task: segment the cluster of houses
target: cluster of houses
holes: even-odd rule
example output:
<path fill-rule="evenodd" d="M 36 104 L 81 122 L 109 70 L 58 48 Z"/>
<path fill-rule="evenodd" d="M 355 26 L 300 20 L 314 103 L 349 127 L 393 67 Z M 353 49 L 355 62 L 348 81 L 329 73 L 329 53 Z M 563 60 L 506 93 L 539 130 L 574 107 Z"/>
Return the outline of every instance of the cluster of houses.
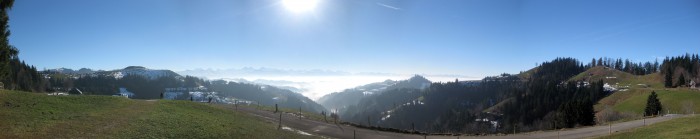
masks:
<path fill-rule="evenodd" d="M 232 100 L 220 97 L 217 92 L 211 91 L 207 88 L 203 86 L 198 86 L 200 87 L 195 87 L 187 88 L 183 87 L 173 88 L 165 88 L 163 93 L 162 96 L 163 99 L 176 100 L 188 100 L 200 102 L 209 102 L 226 103 L 230 103 L 234 102 Z"/>
<path fill-rule="evenodd" d="M 120 96 L 128 98 L 132 98 L 135 94 L 131 92 L 130 92 L 125 88 L 119 88 L 119 93 L 116 95 L 113 96 Z"/>
<path fill-rule="evenodd" d="M 691 80 L 688 85 L 689 85 L 690 88 L 695 89 L 697 88 L 697 85 L 695 81 L 693 80 Z"/>
<path fill-rule="evenodd" d="M 499 126 L 499 122 L 495 120 L 491 120 L 487 118 L 479 118 L 475 119 L 475 122 L 479 122 L 489 124 L 489 125 L 492 129 L 493 130 L 497 129 Z"/>

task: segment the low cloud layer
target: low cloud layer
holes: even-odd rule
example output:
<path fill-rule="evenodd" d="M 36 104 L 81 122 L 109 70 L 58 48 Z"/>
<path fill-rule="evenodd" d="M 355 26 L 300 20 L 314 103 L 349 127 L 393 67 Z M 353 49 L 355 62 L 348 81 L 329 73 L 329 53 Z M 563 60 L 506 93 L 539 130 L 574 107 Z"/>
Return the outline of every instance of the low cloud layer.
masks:
<path fill-rule="evenodd" d="M 415 75 L 412 74 L 375 73 L 354 73 L 339 71 L 317 70 L 287 70 L 264 68 L 243 68 L 241 69 L 213 70 L 206 70 L 202 69 L 196 70 L 190 70 L 178 72 L 180 74 L 207 78 L 210 79 L 222 79 L 230 81 L 270 85 L 277 86 L 297 92 L 314 100 L 318 99 L 324 95 L 367 84 L 377 82 L 381 82 L 387 80 L 405 80 Z M 454 81 L 455 79 L 464 80 L 476 80 L 480 78 L 459 75 L 421 75 L 434 82 L 441 82 Z"/>

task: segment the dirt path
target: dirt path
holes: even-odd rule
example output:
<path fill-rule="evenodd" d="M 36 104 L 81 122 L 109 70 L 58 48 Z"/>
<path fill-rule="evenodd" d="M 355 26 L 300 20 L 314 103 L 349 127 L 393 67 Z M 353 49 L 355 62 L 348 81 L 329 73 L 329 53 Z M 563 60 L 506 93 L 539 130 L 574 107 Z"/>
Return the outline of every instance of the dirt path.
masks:
<path fill-rule="evenodd" d="M 615 132 L 634 128 L 644 126 L 644 122 L 648 125 L 681 117 L 684 117 L 681 115 L 670 115 L 642 120 L 638 120 L 614 124 L 610 126 L 606 125 L 597 126 L 558 131 L 549 131 L 525 133 L 521 133 L 512 135 L 500 136 L 429 136 L 425 137 L 420 135 L 405 134 L 364 129 L 350 126 L 340 125 L 305 119 L 301 119 L 291 114 L 282 114 L 282 126 L 288 127 L 308 133 L 333 138 L 341 138 L 348 139 L 352 138 L 373 139 L 422 139 L 426 138 L 433 139 L 481 138 L 496 139 L 506 139 L 515 138 L 519 139 L 530 138 L 585 138 L 608 135 L 610 131 Z M 280 114 L 267 111 L 259 110 L 249 107 L 241 107 L 237 110 L 269 120 L 273 122 L 277 123 L 280 118 Z"/>

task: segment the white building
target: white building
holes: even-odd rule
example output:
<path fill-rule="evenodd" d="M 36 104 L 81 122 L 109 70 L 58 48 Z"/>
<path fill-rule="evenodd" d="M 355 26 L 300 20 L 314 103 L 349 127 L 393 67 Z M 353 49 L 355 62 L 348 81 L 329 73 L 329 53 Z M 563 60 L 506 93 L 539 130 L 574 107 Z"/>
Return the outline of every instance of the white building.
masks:
<path fill-rule="evenodd" d="M 132 98 L 135 94 L 131 92 L 130 92 L 125 88 L 119 88 L 119 94 L 117 95 L 129 98 Z"/>

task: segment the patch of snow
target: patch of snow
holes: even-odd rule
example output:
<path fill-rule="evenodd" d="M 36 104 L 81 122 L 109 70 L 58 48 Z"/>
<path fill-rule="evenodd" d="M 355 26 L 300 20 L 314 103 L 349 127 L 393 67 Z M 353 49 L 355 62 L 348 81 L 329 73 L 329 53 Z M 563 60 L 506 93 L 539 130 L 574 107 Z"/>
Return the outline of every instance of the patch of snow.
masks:
<path fill-rule="evenodd" d="M 605 91 L 609 91 L 610 92 L 618 90 L 616 88 L 612 86 L 607 83 L 605 83 L 603 87 Z"/>
<path fill-rule="evenodd" d="M 53 92 L 55 93 L 51 93 L 47 94 L 52 96 L 53 95 L 58 95 L 65 96 L 70 95 L 68 93 L 60 92 Z"/>
<path fill-rule="evenodd" d="M 312 134 L 299 130 L 291 129 L 293 128 L 287 127 L 286 126 L 281 128 L 284 130 L 286 130 L 298 133 L 299 134 L 304 135 L 311 136 Z"/>
<path fill-rule="evenodd" d="M 119 95 L 122 96 L 129 98 L 133 97 L 135 94 L 130 92 L 125 88 L 119 88 Z"/>

